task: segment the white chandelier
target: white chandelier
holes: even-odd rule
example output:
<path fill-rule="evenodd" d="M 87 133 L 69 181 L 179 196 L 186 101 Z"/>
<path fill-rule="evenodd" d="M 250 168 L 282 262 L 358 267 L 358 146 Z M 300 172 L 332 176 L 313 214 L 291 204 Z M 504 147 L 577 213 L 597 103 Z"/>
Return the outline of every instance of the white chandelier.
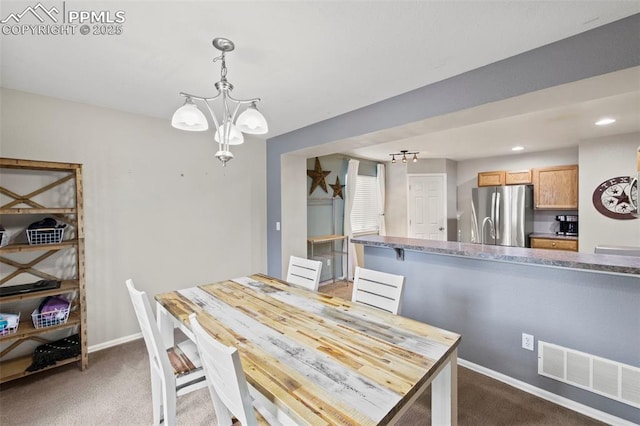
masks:
<path fill-rule="evenodd" d="M 227 71 L 225 59 L 226 52 L 233 51 L 235 47 L 233 42 L 225 38 L 215 38 L 212 43 L 215 48 L 222 52 L 221 56 L 214 58 L 212 62 L 221 61 L 221 79 L 214 85 L 218 92 L 214 97 L 202 97 L 182 92 L 179 94 L 185 97 L 185 103 L 172 116 L 172 126 L 180 130 L 193 131 L 208 131 L 209 125 L 206 117 L 192 100 L 196 100 L 205 104 L 211 115 L 216 130 L 214 138 L 219 144 L 219 149 L 215 155 L 224 165 L 235 156 L 230 151 L 230 145 L 238 145 L 244 142 L 243 133 L 250 134 L 264 134 L 268 132 L 268 125 L 263 115 L 257 110 L 256 103 L 260 101 L 260 98 L 241 100 L 233 98 L 230 93 L 233 89 L 233 85 L 226 80 Z M 212 101 L 221 97 L 222 104 L 221 108 L 222 112 L 220 122 L 214 111 Z M 250 104 L 242 113 L 238 116 L 240 105 Z"/>

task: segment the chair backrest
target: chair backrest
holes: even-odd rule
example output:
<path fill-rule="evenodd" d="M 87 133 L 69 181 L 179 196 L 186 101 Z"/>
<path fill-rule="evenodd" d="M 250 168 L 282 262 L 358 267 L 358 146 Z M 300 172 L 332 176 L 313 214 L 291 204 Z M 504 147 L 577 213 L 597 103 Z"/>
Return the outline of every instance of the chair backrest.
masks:
<path fill-rule="evenodd" d="M 356 267 L 353 290 L 352 301 L 362 303 L 371 306 L 396 314 L 400 314 L 400 306 L 405 278 L 404 276 L 391 274 L 363 268 Z"/>
<path fill-rule="evenodd" d="M 148 352 L 152 370 L 156 371 L 168 388 L 175 388 L 175 377 L 166 350 L 163 345 L 159 330 L 156 323 L 151 306 L 145 292 L 139 291 L 135 288 L 132 280 L 127 278 L 126 283 L 130 296 L 144 339 Z"/>
<path fill-rule="evenodd" d="M 195 336 L 198 349 L 212 397 L 217 418 L 226 418 L 229 413 L 234 416 L 244 425 L 252 426 L 257 424 L 256 416 L 253 408 L 253 404 L 237 349 L 233 347 L 229 347 L 215 340 L 202 326 L 194 313 L 189 316 L 192 330 Z M 220 401 L 228 413 L 221 413 Z"/>
<path fill-rule="evenodd" d="M 287 277 L 286 281 L 290 283 L 298 285 L 314 291 L 318 290 L 319 283 L 322 265 L 322 262 L 293 256 L 291 256 L 289 264 Z"/>

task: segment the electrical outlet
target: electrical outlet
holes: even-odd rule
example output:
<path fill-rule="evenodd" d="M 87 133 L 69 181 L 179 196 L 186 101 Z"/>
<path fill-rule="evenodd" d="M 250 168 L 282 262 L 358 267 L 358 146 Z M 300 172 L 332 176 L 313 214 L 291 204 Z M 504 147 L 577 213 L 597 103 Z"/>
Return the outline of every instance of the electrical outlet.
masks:
<path fill-rule="evenodd" d="M 523 333 L 522 336 L 522 348 L 532 351 L 534 351 L 534 336 L 529 334 Z"/>
<path fill-rule="evenodd" d="M 327 259 L 327 266 L 331 266 L 331 259 Z"/>

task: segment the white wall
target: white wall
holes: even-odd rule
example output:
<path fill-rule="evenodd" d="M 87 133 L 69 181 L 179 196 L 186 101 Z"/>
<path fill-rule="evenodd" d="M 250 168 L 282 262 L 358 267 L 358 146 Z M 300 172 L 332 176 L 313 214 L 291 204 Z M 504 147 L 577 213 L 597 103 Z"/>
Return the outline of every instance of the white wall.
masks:
<path fill-rule="evenodd" d="M 281 222 L 282 244 L 281 274 L 285 278 L 288 267 L 290 255 L 307 258 L 307 201 L 307 179 L 301 177 L 306 176 L 306 157 L 293 154 L 286 154 L 281 157 L 281 184 L 288 189 L 282 192 L 282 217 Z"/>
<path fill-rule="evenodd" d="M 406 237 L 408 232 L 407 225 L 407 164 L 399 163 L 393 164 L 386 162 L 386 174 L 385 221 L 387 236 L 393 236 Z"/>
<path fill-rule="evenodd" d="M 82 163 L 84 172 L 86 259 L 89 345 L 97 345 L 139 332 L 139 328 L 124 286 L 124 280 L 130 276 L 151 297 L 157 293 L 266 270 L 266 149 L 263 141 L 247 137 L 245 144 L 234 148 L 235 158 L 224 169 L 214 156 L 216 149 L 211 132 L 189 133 L 170 128 L 170 118 L 158 119 L 10 90 L 1 89 L 1 113 L 0 154 L 4 157 Z"/>
<path fill-rule="evenodd" d="M 455 225 L 456 215 L 460 215 L 459 224 L 464 241 L 470 241 L 470 227 L 471 189 L 477 186 L 477 173 L 481 171 L 502 170 L 522 170 L 539 167 L 578 163 L 578 147 L 534 153 L 528 153 L 470 160 L 455 162 L 451 160 L 437 159 L 421 159 L 418 163 L 394 164 L 387 167 L 387 210 L 386 214 L 388 235 L 395 236 L 407 236 L 407 230 L 407 173 L 447 173 L 448 195 L 449 239 L 457 240 Z M 536 212 L 536 225 L 535 232 L 552 232 L 551 226 L 555 226 L 555 212 L 541 212 Z M 457 184 L 457 188 L 451 188 Z"/>
<path fill-rule="evenodd" d="M 471 202 L 472 188 L 477 187 L 477 173 L 483 171 L 503 170 L 512 171 L 524 170 L 535 168 L 562 165 L 578 164 L 578 147 L 532 153 L 524 153 L 479 159 L 462 161 L 458 162 L 458 174 L 457 178 L 458 188 L 458 211 L 460 215 L 459 225 L 463 241 L 470 241 L 471 217 Z M 562 213 L 555 211 L 534 211 L 534 232 L 549 233 L 555 232 L 555 214 Z M 582 231 L 582 225 L 579 230 Z"/>
<path fill-rule="evenodd" d="M 579 247 L 581 252 L 592 253 L 595 246 L 599 244 L 614 245 L 640 246 L 640 219 L 628 220 L 617 220 L 608 218 L 597 212 L 592 203 L 592 194 L 596 187 L 608 178 L 620 176 L 632 176 L 636 169 L 636 154 L 640 141 L 640 133 L 603 138 L 586 139 L 580 142 L 579 147 L 534 153 L 502 156 L 457 162 L 457 188 L 457 209 L 460 216 L 459 225 L 463 236 L 463 240 L 467 241 L 470 230 L 471 189 L 477 186 L 477 175 L 478 171 L 507 170 L 513 171 L 541 167 L 571 164 L 579 164 Z M 407 166 L 395 164 L 387 168 L 387 223 L 388 235 L 399 236 L 406 236 L 406 184 Z M 556 229 L 555 215 L 561 211 L 535 211 L 534 232 L 553 233 Z M 420 167 L 408 171 L 413 172 L 423 171 L 424 167 Z"/>
<path fill-rule="evenodd" d="M 524 152 L 517 154 L 463 161 L 458 162 L 458 180 L 459 184 L 472 181 L 477 183 L 477 173 L 481 171 L 504 170 L 512 171 L 525 170 L 533 168 L 547 167 L 559 165 L 578 164 L 578 147 L 554 150 L 529 153 Z"/>
<path fill-rule="evenodd" d="M 637 171 L 637 151 L 640 144 L 640 133 L 633 133 L 611 137 L 582 140 L 579 146 L 579 177 L 580 185 L 579 189 L 580 221 L 579 225 L 580 237 L 579 243 L 581 252 L 592 253 L 596 245 L 640 246 L 640 219 L 620 220 L 609 218 L 598 212 L 593 205 L 592 198 L 593 192 L 601 183 L 610 178 L 621 176 L 634 176 Z"/>

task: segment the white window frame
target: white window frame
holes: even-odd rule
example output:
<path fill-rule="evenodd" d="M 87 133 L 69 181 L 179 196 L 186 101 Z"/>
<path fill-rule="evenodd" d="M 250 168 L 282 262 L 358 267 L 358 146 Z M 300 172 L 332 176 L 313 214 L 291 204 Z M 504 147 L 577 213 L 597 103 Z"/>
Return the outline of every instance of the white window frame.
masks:
<path fill-rule="evenodd" d="M 353 207 L 351 215 L 351 223 L 353 235 L 361 235 L 378 234 L 379 230 L 379 191 L 376 176 L 357 175 Z"/>

